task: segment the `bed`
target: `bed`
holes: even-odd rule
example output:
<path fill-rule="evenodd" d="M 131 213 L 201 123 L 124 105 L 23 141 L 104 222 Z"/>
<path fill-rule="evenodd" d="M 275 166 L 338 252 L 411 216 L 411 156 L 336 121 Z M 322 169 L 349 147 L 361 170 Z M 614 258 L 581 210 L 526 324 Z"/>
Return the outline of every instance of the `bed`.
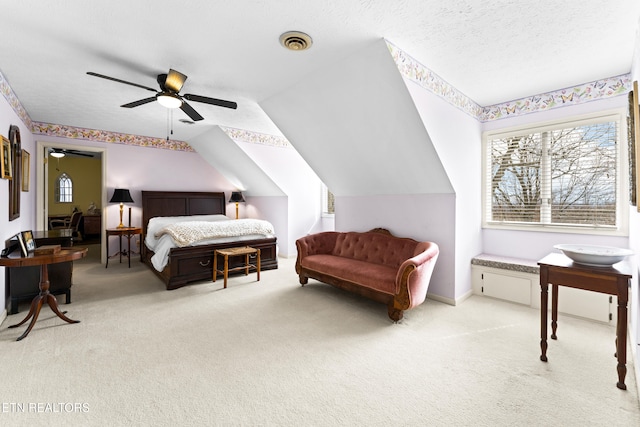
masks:
<path fill-rule="evenodd" d="M 145 242 L 149 229 L 149 224 L 165 219 L 159 217 L 193 217 L 193 219 L 209 219 L 209 216 L 225 215 L 227 203 L 224 192 L 188 192 L 166 191 L 142 191 L 142 206 L 143 232 L 141 248 L 141 259 L 165 284 L 167 290 L 176 289 L 194 282 L 212 279 L 212 271 L 214 251 L 218 249 L 242 246 L 250 246 L 260 250 L 261 256 L 261 270 L 278 269 L 276 236 L 244 236 L 236 238 L 217 239 L 215 243 L 210 243 L 181 247 L 173 247 L 169 249 L 166 266 L 159 270 L 154 267 L 154 251 L 148 248 Z M 242 262 L 239 258 L 236 262 Z"/>

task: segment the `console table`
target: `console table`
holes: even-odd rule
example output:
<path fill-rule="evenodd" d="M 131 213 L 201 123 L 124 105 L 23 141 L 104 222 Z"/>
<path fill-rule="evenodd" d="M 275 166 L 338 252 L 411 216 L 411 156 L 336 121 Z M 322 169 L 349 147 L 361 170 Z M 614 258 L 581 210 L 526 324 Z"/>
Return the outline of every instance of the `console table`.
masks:
<path fill-rule="evenodd" d="M 122 257 L 123 253 L 122 246 L 122 236 L 126 237 L 128 242 L 128 248 L 125 254 L 128 259 L 128 263 L 129 269 L 131 266 L 130 260 L 131 250 L 131 238 L 137 235 L 142 235 L 142 229 L 138 227 L 122 227 L 118 228 L 106 229 L 106 248 L 107 256 L 105 268 L 109 267 L 108 266 L 109 257 L 109 236 L 119 236 L 119 253 L 114 255 L 114 256 L 119 254 L 120 258 L 120 264 L 122 261 Z"/>
<path fill-rule="evenodd" d="M 626 391 L 625 378 L 627 370 L 626 365 L 627 312 L 629 280 L 632 276 L 632 268 L 629 262 L 625 260 L 610 267 L 595 267 L 575 263 L 563 254 L 557 253 L 551 253 L 539 261 L 540 271 L 541 301 L 541 353 L 540 360 L 547 362 L 547 336 L 548 284 L 552 284 L 552 339 L 557 339 L 558 285 L 603 293 L 617 296 L 618 304 L 617 312 L 616 349 L 618 378 L 617 387 Z"/>
<path fill-rule="evenodd" d="M 0 258 L 0 266 L 9 267 L 19 267 L 40 266 L 40 281 L 39 286 L 40 292 L 32 301 L 28 315 L 20 322 L 14 325 L 9 326 L 9 328 L 19 327 L 31 319 L 27 330 L 16 340 L 19 341 L 26 337 L 35 325 L 43 304 L 45 300 L 53 312 L 60 318 L 69 323 L 79 323 L 79 320 L 73 320 L 65 316 L 65 312 L 60 312 L 55 296 L 49 292 L 48 265 L 58 263 L 77 260 L 85 257 L 88 251 L 88 248 L 77 248 L 73 249 L 64 249 L 57 253 L 53 254 L 38 255 L 30 254 L 26 257 L 22 257 L 18 254 L 14 253 L 4 258 Z"/>

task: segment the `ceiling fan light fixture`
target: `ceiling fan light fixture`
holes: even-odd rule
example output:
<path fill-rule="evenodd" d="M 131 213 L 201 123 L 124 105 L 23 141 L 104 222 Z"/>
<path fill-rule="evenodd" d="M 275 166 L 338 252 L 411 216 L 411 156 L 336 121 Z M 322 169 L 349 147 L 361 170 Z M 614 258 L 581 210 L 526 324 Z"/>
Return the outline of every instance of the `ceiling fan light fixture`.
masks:
<path fill-rule="evenodd" d="M 157 101 L 163 106 L 170 109 L 173 109 L 181 107 L 183 101 L 176 95 L 169 93 L 162 93 L 157 96 Z"/>
<path fill-rule="evenodd" d="M 280 37 L 280 42 L 282 46 L 290 50 L 299 51 L 306 50 L 310 48 L 313 42 L 310 36 L 305 33 L 297 31 L 291 31 L 283 33 Z"/>
<path fill-rule="evenodd" d="M 65 153 L 63 152 L 57 151 L 53 151 L 49 154 L 53 157 L 56 158 L 61 158 L 65 156 Z"/>

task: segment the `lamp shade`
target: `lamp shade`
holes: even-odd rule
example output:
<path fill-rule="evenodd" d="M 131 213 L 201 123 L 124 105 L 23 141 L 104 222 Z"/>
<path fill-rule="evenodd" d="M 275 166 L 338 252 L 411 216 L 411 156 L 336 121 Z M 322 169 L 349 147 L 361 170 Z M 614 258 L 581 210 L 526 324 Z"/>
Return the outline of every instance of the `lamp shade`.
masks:
<path fill-rule="evenodd" d="M 120 189 L 116 188 L 110 201 L 110 203 L 132 203 L 134 202 L 132 198 L 128 189 Z"/>
<path fill-rule="evenodd" d="M 242 192 L 232 192 L 231 195 L 229 202 L 231 203 L 233 202 L 237 203 L 241 202 L 245 202 Z"/>

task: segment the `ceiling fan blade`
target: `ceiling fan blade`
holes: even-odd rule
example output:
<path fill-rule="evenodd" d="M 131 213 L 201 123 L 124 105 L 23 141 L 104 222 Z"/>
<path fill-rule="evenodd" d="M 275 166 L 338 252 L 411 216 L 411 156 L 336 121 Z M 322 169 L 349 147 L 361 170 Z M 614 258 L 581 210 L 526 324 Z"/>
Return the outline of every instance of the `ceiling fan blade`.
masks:
<path fill-rule="evenodd" d="M 88 154 L 90 153 L 74 150 L 63 150 L 64 152 L 75 155 L 87 157 L 93 157 L 93 154 Z"/>
<path fill-rule="evenodd" d="M 175 70 L 171 69 L 167 75 L 164 83 L 164 87 L 170 91 L 177 93 L 180 91 L 183 85 L 187 78 L 187 76 Z"/>
<path fill-rule="evenodd" d="M 188 100 L 198 102 L 234 109 L 238 108 L 237 107 L 237 103 L 230 101 L 207 97 L 196 95 L 191 94 L 187 94 L 182 97 Z"/>
<path fill-rule="evenodd" d="M 182 105 L 180 108 L 194 121 L 199 121 L 204 119 L 201 115 L 194 110 L 189 104 L 183 101 Z"/>
<path fill-rule="evenodd" d="M 152 102 L 156 100 L 156 99 L 155 95 L 154 97 L 147 98 L 136 101 L 122 105 L 120 106 L 126 108 L 131 108 L 146 104 Z"/>
<path fill-rule="evenodd" d="M 115 78 L 93 72 L 87 72 L 87 74 L 93 76 L 98 77 L 117 82 L 134 86 L 145 89 L 150 91 L 157 92 L 157 89 L 154 89 L 149 87 L 134 83 Z"/>

